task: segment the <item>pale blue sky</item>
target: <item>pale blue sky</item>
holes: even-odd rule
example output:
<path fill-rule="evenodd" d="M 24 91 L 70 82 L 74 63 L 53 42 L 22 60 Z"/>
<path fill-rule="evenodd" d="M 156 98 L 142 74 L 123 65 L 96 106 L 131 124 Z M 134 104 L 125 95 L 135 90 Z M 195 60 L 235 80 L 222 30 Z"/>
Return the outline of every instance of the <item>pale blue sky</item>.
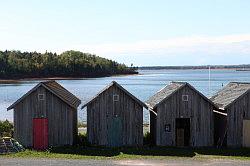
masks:
<path fill-rule="evenodd" d="M 244 0 L 174 0 L 127 0 L 123 1 L 119 0 L 74 0 L 70 1 L 62 0 L 14 0 L 10 1 L 1 1 L 0 10 L 0 50 L 11 49 L 26 51 L 35 51 L 43 52 L 46 50 L 60 53 L 66 50 L 73 49 L 85 52 L 95 53 L 100 56 L 110 58 L 122 63 L 140 65 L 191 65 L 214 64 L 233 64 L 250 63 L 250 0 Z"/>

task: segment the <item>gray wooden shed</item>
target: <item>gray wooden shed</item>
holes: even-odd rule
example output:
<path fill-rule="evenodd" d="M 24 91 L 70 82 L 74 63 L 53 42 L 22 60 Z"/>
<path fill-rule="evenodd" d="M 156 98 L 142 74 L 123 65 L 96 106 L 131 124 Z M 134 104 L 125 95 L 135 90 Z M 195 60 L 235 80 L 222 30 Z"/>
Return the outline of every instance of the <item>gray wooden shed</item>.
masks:
<path fill-rule="evenodd" d="M 228 147 L 250 147 L 250 83 L 235 82 L 231 82 L 210 98 L 220 109 L 225 115 L 225 116 L 217 119 L 219 125 L 215 127 L 220 130 L 224 134 L 218 139 L 222 139 L 226 143 Z M 226 122 L 224 119 L 226 116 Z"/>
<path fill-rule="evenodd" d="M 97 145 L 114 147 L 125 146 L 139 146 L 143 145 L 143 107 L 147 107 L 146 105 L 130 93 L 120 85 L 117 82 L 113 81 L 105 88 L 94 97 L 81 108 L 87 107 L 87 136 L 90 143 Z"/>
<path fill-rule="evenodd" d="M 42 82 L 37 85 L 19 99 L 17 101 L 7 108 L 7 110 L 14 109 L 14 138 L 24 146 L 27 147 L 31 147 L 35 149 L 45 149 L 52 146 L 72 145 L 76 140 L 78 132 L 77 127 L 77 108 L 81 102 L 79 99 L 55 81 L 48 81 L 46 82 Z"/>
<path fill-rule="evenodd" d="M 194 147 L 213 146 L 214 140 L 213 111 L 216 106 L 206 97 L 198 91 L 188 83 L 184 82 L 173 82 L 159 91 L 149 99 L 146 103 L 149 107 L 150 111 L 150 132 L 154 143 L 159 146 L 189 146 Z"/>

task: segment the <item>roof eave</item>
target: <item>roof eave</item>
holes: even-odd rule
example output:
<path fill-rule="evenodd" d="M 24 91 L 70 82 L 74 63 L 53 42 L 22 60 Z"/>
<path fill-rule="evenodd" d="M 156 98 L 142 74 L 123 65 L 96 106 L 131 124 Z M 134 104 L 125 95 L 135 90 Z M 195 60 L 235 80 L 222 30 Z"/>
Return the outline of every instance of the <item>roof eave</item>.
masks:
<path fill-rule="evenodd" d="M 188 83 L 187 84 L 187 85 L 201 96 L 208 102 L 216 109 L 219 110 L 219 107 L 207 97 L 201 93 L 201 92 L 196 89 L 191 85 Z"/>
<path fill-rule="evenodd" d="M 145 108 L 148 109 L 148 106 L 143 102 L 136 97 L 124 88 L 119 84 L 117 82 L 113 81 L 115 85 L 125 92 L 125 93 L 133 99 L 140 105 Z"/>
<path fill-rule="evenodd" d="M 63 101 L 70 106 L 75 109 L 77 109 L 77 107 L 81 104 L 81 100 L 77 98 L 78 100 L 76 105 L 74 105 L 70 103 L 57 94 L 48 87 L 42 82 L 41 82 L 38 84 L 30 90 L 15 102 L 10 106 L 7 108 L 7 112 L 8 111 L 12 109 L 19 103 L 27 96 L 29 95 L 39 87 L 42 86 L 49 91 L 55 95 Z"/>
<path fill-rule="evenodd" d="M 163 102 L 169 98 L 178 91 L 187 85 L 188 86 L 193 90 L 203 97 L 206 101 L 210 103 L 214 108 L 214 109 L 219 110 L 220 110 L 220 108 L 208 98 L 202 94 L 202 93 L 197 90 L 192 86 L 188 83 L 186 82 L 172 82 L 175 83 L 182 83 L 183 85 L 178 88 L 169 95 L 168 96 L 164 98 L 159 102 L 153 106 L 150 106 L 151 109 L 155 109 Z M 150 105 L 149 103 L 148 105 Z"/>
<path fill-rule="evenodd" d="M 230 103 L 223 108 L 226 109 L 227 109 L 232 105 L 243 97 L 248 93 L 250 92 L 250 89 L 247 90 L 247 91 L 242 94 L 237 98 Z"/>
<path fill-rule="evenodd" d="M 219 112 L 221 111 L 215 111 L 215 110 L 212 112 L 225 116 L 227 116 L 227 113 Z"/>
<path fill-rule="evenodd" d="M 84 104 L 81 108 L 82 109 L 88 105 L 95 100 L 98 96 L 111 87 L 114 83 L 114 81 L 113 81 L 106 86 L 99 92 Z"/>
<path fill-rule="evenodd" d="M 86 107 L 88 107 L 86 106 L 90 104 L 90 102 L 88 102 L 82 106 L 81 109 L 84 109 Z"/>
<path fill-rule="evenodd" d="M 19 103 L 27 96 L 33 92 L 35 90 L 43 84 L 41 82 L 38 84 L 30 90 L 17 100 L 11 105 L 7 108 L 7 112 L 8 111 L 12 109 Z"/>
<path fill-rule="evenodd" d="M 77 97 L 79 104 L 76 106 L 67 101 L 62 97 L 56 93 L 44 84 L 42 83 L 41 85 L 49 91 L 55 95 L 67 104 L 73 108 L 77 109 L 77 108 L 80 104 L 81 102 Z"/>
<path fill-rule="evenodd" d="M 129 96 L 133 99 L 140 105 L 145 108 L 148 109 L 148 107 L 145 103 L 138 99 L 124 88 L 116 82 L 114 81 L 113 81 L 108 85 L 96 95 L 83 105 L 81 108 L 82 109 L 84 108 L 91 103 L 101 94 L 112 86 L 115 85 L 123 91 Z"/>
<path fill-rule="evenodd" d="M 183 84 L 179 87 L 169 95 L 164 98 L 156 104 L 153 106 L 153 110 L 154 109 L 160 105 L 162 103 L 169 98 L 178 91 L 186 85 L 188 84 L 185 82 L 172 82 L 175 83 L 181 83 Z"/>

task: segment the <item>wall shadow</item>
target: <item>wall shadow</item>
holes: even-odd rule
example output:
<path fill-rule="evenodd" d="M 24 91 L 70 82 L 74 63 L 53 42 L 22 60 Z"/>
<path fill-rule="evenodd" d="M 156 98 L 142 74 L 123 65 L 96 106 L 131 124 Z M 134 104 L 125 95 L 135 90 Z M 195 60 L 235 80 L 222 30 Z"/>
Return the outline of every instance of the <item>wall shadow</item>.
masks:
<path fill-rule="evenodd" d="M 148 156 L 166 156 L 187 157 L 193 157 L 197 154 L 203 155 L 226 156 L 250 157 L 250 148 L 196 148 L 188 148 L 166 147 L 147 146 L 139 147 L 132 147 L 110 148 L 104 147 L 86 146 L 66 146 L 62 147 L 55 147 L 48 150 L 52 153 L 65 154 L 71 154 L 89 156 L 95 156 L 112 157 L 117 156 L 121 154 L 135 155 Z"/>
<path fill-rule="evenodd" d="M 195 152 L 202 155 L 213 155 L 217 156 L 215 155 L 222 156 L 228 156 L 245 157 L 250 157 L 250 148 L 201 148 L 197 149 L 194 149 Z"/>
<path fill-rule="evenodd" d="M 115 148 L 99 147 L 91 147 L 71 146 L 66 146 L 62 147 L 56 147 L 52 148 L 49 150 L 51 153 L 68 154 L 82 155 L 89 156 L 96 156 L 111 157 L 120 155 L 121 153 L 131 155 L 153 156 L 169 156 L 188 157 L 194 157 L 195 155 L 194 151 L 192 149 L 188 148 L 179 148 L 159 147 L 140 147 L 136 148 L 128 147 Z"/>
<path fill-rule="evenodd" d="M 111 157 L 116 156 L 120 154 L 120 150 L 116 148 L 112 148 L 98 147 L 90 147 L 72 146 L 64 146 L 62 147 L 54 147 L 49 150 L 51 153 L 66 154 L 82 155 L 87 156 L 96 156 Z"/>
<path fill-rule="evenodd" d="M 160 147 L 152 146 L 154 147 L 149 147 L 131 148 L 124 148 L 120 150 L 125 154 L 137 155 L 148 156 L 168 156 L 185 157 L 194 157 L 195 155 L 195 154 L 192 149 L 188 148 L 184 148 L 166 147 Z"/>

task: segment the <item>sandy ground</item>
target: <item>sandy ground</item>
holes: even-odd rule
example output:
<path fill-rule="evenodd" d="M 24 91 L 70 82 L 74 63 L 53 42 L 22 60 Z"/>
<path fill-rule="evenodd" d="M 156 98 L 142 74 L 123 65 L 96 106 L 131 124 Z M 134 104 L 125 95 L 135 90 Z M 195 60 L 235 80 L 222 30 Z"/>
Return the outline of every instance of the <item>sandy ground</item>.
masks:
<path fill-rule="evenodd" d="M 250 165 L 250 161 L 230 160 L 212 160 L 214 159 L 208 160 L 195 160 L 191 159 L 171 160 L 152 160 L 148 159 L 142 160 L 78 160 L 56 159 L 34 159 L 14 158 L 0 158 L 0 166 L 46 166 L 67 166 L 71 165 L 78 166 L 86 165 L 91 166 L 108 165 L 113 166 L 175 166 L 179 165 L 190 166 L 211 166 L 231 166 Z"/>
<path fill-rule="evenodd" d="M 85 134 L 87 131 L 87 127 L 79 127 L 78 130 L 79 133 Z M 148 132 L 149 132 L 149 125 L 148 124 L 144 124 L 143 131 L 144 134 Z"/>

